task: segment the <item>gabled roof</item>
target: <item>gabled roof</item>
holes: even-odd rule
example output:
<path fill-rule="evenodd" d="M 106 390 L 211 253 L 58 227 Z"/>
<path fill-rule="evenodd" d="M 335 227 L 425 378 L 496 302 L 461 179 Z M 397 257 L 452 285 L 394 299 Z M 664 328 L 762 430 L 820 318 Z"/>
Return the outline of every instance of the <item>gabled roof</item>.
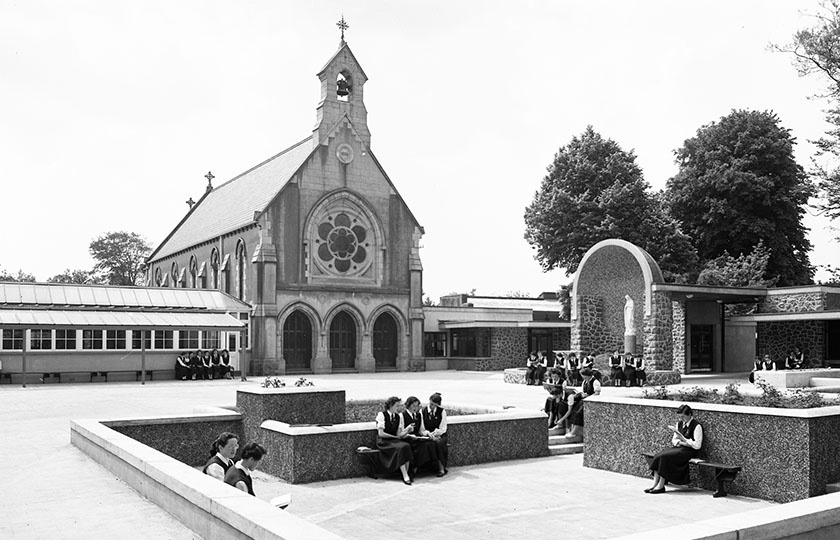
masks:
<path fill-rule="evenodd" d="M 207 193 L 193 207 L 170 234 L 150 256 L 149 261 L 156 260 L 249 224 L 253 223 L 255 210 L 262 212 L 279 193 L 295 173 L 313 152 L 311 136 L 298 143 Z"/>
<path fill-rule="evenodd" d="M 339 54 L 345 49 L 346 49 L 350 56 L 356 64 L 365 80 L 366 81 L 369 79 L 347 43 L 343 39 L 340 44 L 339 48 L 333 55 L 324 65 L 319 72 L 315 75 L 319 77 L 328 67 Z"/>

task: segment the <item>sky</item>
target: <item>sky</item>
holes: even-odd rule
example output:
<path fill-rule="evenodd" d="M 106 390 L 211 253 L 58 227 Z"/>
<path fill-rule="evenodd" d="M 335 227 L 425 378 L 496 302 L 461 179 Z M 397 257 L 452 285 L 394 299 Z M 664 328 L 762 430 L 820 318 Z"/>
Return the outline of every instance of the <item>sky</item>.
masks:
<path fill-rule="evenodd" d="M 736 109 L 773 110 L 797 139 L 796 159 L 807 168 L 815 148 L 807 141 L 823 135 L 825 101 L 809 98 L 823 89 L 821 80 L 798 77 L 787 55 L 767 50 L 770 43 L 787 43 L 797 29 L 812 25 L 815 1 L 426 1 L 170 1 L 0 0 L 0 267 L 8 271 L 24 270 L 42 281 L 68 268 L 90 268 L 89 241 L 109 231 L 137 231 L 156 247 L 187 212 L 186 199 L 201 197 L 210 170 L 219 185 L 311 134 L 320 87 L 315 75 L 338 48 L 340 36 L 336 23 L 343 15 L 350 26 L 345 37 L 369 78 L 364 88 L 372 150 L 425 230 L 421 252 L 425 293 L 431 297 L 473 290 L 482 295 L 552 291 L 571 280 L 561 268 L 544 274 L 524 236 L 523 216 L 557 150 L 589 126 L 634 153 L 648 183 L 658 191 L 677 172 L 673 152 L 701 127 Z M 804 223 L 811 228 L 812 263 L 840 265 L 835 230 L 811 208 Z"/>

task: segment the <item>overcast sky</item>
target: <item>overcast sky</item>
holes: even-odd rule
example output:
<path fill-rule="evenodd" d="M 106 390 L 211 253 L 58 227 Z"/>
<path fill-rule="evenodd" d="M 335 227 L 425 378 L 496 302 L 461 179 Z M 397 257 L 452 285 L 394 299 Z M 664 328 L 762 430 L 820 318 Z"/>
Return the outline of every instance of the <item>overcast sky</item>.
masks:
<path fill-rule="evenodd" d="M 311 134 L 320 87 L 315 75 L 336 50 L 340 36 L 335 24 L 343 13 L 350 26 L 345 37 L 368 76 L 365 99 L 374 152 L 426 232 L 422 244 L 425 293 L 433 297 L 476 288 L 478 295 L 553 290 L 570 280 L 562 270 L 543 274 L 524 238 L 523 215 L 557 149 L 590 125 L 635 154 L 648 182 L 657 190 L 676 172 L 672 153 L 700 127 L 737 108 L 775 111 L 798 140 L 797 159 L 806 167 L 814 148 L 806 142 L 824 133 L 823 102 L 808 98 L 822 88 L 817 80 L 800 79 L 784 55 L 767 51 L 768 42 L 786 43 L 795 30 L 810 24 L 817 2 L 765 1 L 646 2 L 484 1 L 368 2 L 216 1 L 0 1 L 0 266 L 7 270 L 24 269 L 43 281 L 66 268 L 90 268 L 89 241 L 110 230 L 140 232 L 156 247 L 188 210 L 185 200 L 202 196 L 208 170 L 222 183 Z M 840 263 L 825 221 L 809 217 L 814 264 Z"/>

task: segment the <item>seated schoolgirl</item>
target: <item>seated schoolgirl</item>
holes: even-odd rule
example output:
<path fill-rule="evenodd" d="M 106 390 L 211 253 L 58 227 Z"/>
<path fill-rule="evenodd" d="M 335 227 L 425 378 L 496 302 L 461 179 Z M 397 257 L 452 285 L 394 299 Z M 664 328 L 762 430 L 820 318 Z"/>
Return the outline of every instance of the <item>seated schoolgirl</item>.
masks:
<path fill-rule="evenodd" d="M 610 376 L 614 386 L 621 386 L 624 379 L 623 368 L 624 370 L 624 359 L 616 350 L 608 359 L 608 365 L 610 369 Z"/>
<path fill-rule="evenodd" d="M 567 361 L 567 367 L 566 371 L 567 375 L 567 381 L 570 386 L 575 386 L 583 381 L 580 372 L 580 362 L 574 352 L 569 354 Z"/>

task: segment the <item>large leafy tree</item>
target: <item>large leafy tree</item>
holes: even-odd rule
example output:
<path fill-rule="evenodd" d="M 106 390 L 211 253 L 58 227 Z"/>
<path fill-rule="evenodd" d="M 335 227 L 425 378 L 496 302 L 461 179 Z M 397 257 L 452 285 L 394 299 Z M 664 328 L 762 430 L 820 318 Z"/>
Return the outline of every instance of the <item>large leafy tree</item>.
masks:
<path fill-rule="evenodd" d="M 36 282 L 35 276 L 20 269 L 14 274 L 7 271 L 0 267 L 0 281 L 25 282 Z"/>
<path fill-rule="evenodd" d="M 584 132 L 559 149 L 531 203 L 525 211 L 526 239 L 536 251 L 536 257 L 545 271 L 562 267 L 569 273 L 574 272 L 588 249 L 597 242 L 610 238 L 624 239 L 645 249 L 658 261 L 663 271 L 671 277 L 693 270 L 696 263 L 696 255 L 687 237 L 682 233 L 660 198 L 652 194 L 632 151 L 624 151 L 616 142 L 604 138 L 589 125 Z"/>
<path fill-rule="evenodd" d="M 93 271 L 103 273 L 108 284 L 115 285 L 139 285 L 143 283 L 145 260 L 151 252 L 151 247 L 142 236 L 135 233 L 120 231 L 107 233 L 93 240 L 90 245 L 90 253 L 96 262 Z"/>
<path fill-rule="evenodd" d="M 826 120 L 832 127 L 825 136 L 814 142 L 818 148 L 817 159 L 813 160 L 813 171 L 821 198 L 817 204 L 831 219 L 840 218 L 840 168 L 837 160 L 840 156 L 840 0 L 831 0 L 822 3 L 820 11 L 813 14 L 814 26 L 796 32 L 791 43 L 786 45 L 772 45 L 774 49 L 792 55 L 794 65 L 801 76 L 817 76 L 826 83 L 824 94 L 817 97 L 826 98 L 830 105 L 826 112 Z"/>
<path fill-rule="evenodd" d="M 761 240 L 771 253 L 766 269 L 768 279 L 778 278 L 778 285 L 785 286 L 811 283 L 813 274 L 808 254 L 811 248 L 803 222 L 804 207 L 813 190 L 806 174 L 793 155 L 795 140 L 773 112 L 734 110 L 729 115 L 703 127 L 676 152 L 676 160 L 679 166 L 679 173 L 667 182 L 667 196 L 672 214 L 680 221 L 682 228 L 693 241 L 702 263 L 729 253 L 750 253 Z"/>
<path fill-rule="evenodd" d="M 727 252 L 720 256 L 707 262 L 705 266 L 699 275 L 697 282 L 702 285 L 746 287 L 771 287 L 775 285 L 776 279 L 766 279 L 766 272 L 771 253 L 760 240 L 751 253 L 734 257 Z"/>
<path fill-rule="evenodd" d="M 67 269 L 62 272 L 49 278 L 46 282 L 53 283 L 78 284 L 96 284 L 103 283 L 103 278 L 94 271 L 79 269 L 73 270 Z"/>

